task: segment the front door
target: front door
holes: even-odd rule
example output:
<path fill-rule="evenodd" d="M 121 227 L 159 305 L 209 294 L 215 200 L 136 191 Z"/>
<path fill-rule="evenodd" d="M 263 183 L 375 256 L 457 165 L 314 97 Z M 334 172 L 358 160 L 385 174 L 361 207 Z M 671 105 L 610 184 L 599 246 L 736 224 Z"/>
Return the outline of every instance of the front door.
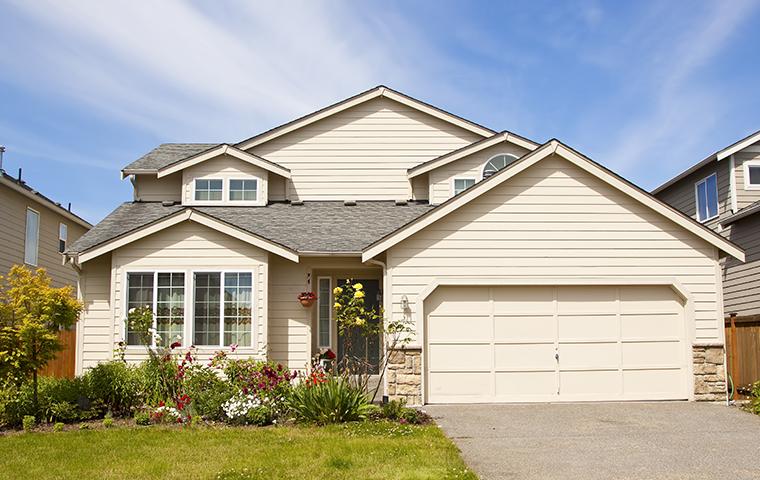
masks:
<path fill-rule="evenodd" d="M 352 349 L 351 356 L 357 358 L 361 359 L 370 365 L 369 373 L 376 374 L 379 372 L 380 349 L 380 335 L 365 336 L 360 329 L 356 328 L 350 332 Z M 381 302 L 380 280 L 358 279 L 354 279 L 353 282 L 362 284 L 365 292 L 365 308 L 368 309 L 374 308 L 379 309 Z M 338 342 L 338 356 L 339 360 L 343 360 L 346 353 L 345 348 L 346 340 L 343 335 L 339 335 Z M 346 283 L 346 279 L 338 279 L 338 286 L 342 286 Z"/>

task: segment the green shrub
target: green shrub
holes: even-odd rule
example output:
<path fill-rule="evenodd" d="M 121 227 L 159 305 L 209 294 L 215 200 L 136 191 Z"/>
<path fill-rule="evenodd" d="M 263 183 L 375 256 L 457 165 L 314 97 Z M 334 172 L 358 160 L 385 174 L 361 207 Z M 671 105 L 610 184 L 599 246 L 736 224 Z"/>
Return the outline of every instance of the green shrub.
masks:
<path fill-rule="evenodd" d="M 281 364 L 250 359 L 233 359 L 225 361 L 224 372 L 230 383 L 237 389 L 242 391 L 246 394 L 252 394 L 261 399 L 277 399 L 287 396 L 292 387 L 291 380 L 296 376 L 295 372 L 291 372 Z"/>
<path fill-rule="evenodd" d="M 23 418 L 22 423 L 23 429 L 25 432 L 29 432 L 35 427 L 36 423 L 36 418 L 32 415 L 25 415 Z"/>
<path fill-rule="evenodd" d="M 135 414 L 134 419 L 136 424 L 142 426 L 149 426 L 151 423 L 151 419 L 149 413 L 145 412 L 139 412 Z"/>
<path fill-rule="evenodd" d="M 320 424 L 339 423 L 343 422 L 364 420 L 371 409 L 364 391 L 341 377 L 329 377 L 322 383 L 314 384 L 304 383 L 294 388 L 287 400 L 288 406 L 298 420 Z"/>
<path fill-rule="evenodd" d="M 178 375 L 179 369 L 178 365 L 174 359 L 170 357 L 168 358 L 151 356 L 139 365 L 136 370 L 144 397 L 142 399 L 143 404 L 155 405 L 162 401 L 168 401 L 178 397 L 182 386 L 182 381 Z"/>
<path fill-rule="evenodd" d="M 273 424 L 277 417 L 276 411 L 270 406 L 263 405 L 252 409 L 251 408 L 245 418 L 245 423 L 249 425 L 261 426 L 265 426 Z"/>
<path fill-rule="evenodd" d="M 38 388 L 39 401 L 37 411 L 34 407 L 32 386 L 29 382 L 18 387 L 10 386 L 0 390 L 0 425 L 9 426 L 21 426 L 24 415 L 31 415 L 47 422 L 73 422 L 90 416 L 90 412 L 80 409 L 80 401 L 86 401 L 87 395 L 87 382 L 81 378 L 70 379 L 64 378 L 40 377 Z"/>
<path fill-rule="evenodd" d="M 400 400 L 392 400 L 382 405 L 382 413 L 384 418 L 391 420 L 399 420 L 401 417 L 405 408 L 406 403 L 404 399 Z"/>
<path fill-rule="evenodd" d="M 753 413 L 760 415 L 760 380 L 751 385 L 750 390 L 750 399 L 747 409 Z"/>
<path fill-rule="evenodd" d="M 143 400 L 141 380 L 139 370 L 120 361 L 111 361 L 98 364 L 86 373 L 85 378 L 89 385 L 89 397 L 95 406 L 101 410 L 101 414 L 108 412 L 115 416 L 128 416 L 133 408 L 141 405 Z"/>
<path fill-rule="evenodd" d="M 366 418 L 372 420 L 379 420 L 384 418 L 383 409 L 379 406 L 374 404 L 370 404 L 367 408 L 366 414 Z"/>
<path fill-rule="evenodd" d="M 114 425 L 114 421 L 112 417 L 107 417 L 103 419 L 102 424 L 104 428 L 109 429 L 107 428 L 112 428 Z"/>
<path fill-rule="evenodd" d="M 80 423 L 79 425 L 79 429 L 82 430 L 89 430 L 90 428 L 89 424 L 85 423 Z"/>
<path fill-rule="evenodd" d="M 218 421 L 224 419 L 223 405 L 234 395 L 234 387 L 228 382 L 223 379 L 213 370 L 204 366 L 196 364 L 186 370 L 184 380 L 184 390 L 191 400 L 193 410 L 196 416 L 200 416 L 205 419 Z"/>
<path fill-rule="evenodd" d="M 53 427 L 53 431 L 56 432 L 62 432 L 64 428 L 64 423 L 60 422 L 56 422 Z"/>

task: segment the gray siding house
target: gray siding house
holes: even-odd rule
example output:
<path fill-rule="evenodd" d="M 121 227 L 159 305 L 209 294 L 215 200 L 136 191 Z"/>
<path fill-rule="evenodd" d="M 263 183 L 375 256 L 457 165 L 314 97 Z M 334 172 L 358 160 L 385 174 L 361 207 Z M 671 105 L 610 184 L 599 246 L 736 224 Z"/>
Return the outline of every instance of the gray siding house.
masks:
<path fill-rule="evenodd" d="M 746 263 L 727 256 L 722 261 L 724 307 L 726 315 L 736 314 L 738 319 L 760 318 L 760 130 L 713 154 L 657 188 L 652 192 L 655 196 L 707 226 L 745 249 Z"/>

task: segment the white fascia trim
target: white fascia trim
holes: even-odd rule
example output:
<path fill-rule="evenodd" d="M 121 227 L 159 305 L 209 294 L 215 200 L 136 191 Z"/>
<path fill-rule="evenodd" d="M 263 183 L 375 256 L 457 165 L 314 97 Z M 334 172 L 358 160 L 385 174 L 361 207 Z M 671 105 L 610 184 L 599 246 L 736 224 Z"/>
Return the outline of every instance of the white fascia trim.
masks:
<path fill-rule="evenodd" d="M 239 149 L 246 150 L 274 139 L 336 114 L 360 104 L 382 96 L 400 103 L 487 138 L 495 133 L 490 130 L 465 121 L 454 116 L 438 110 L 388 89 L 384 87 L 378 87 L 351 100 L 339 103 L 316 114 L 309 115 L 301 120 L 275 129 L 270 133 L 258 136 L 237 145 Z"/>
<path fill-rule="evenodd" d="M 660 202 L 650 195 L 642 192 L 614 175 L 577 154 L 556 140 L 552 140 L 524 157 L 513 166 L 492 177 L 492 180 L 479 183 L 446 203 L 438 207 L 429 214 L 399 230 L 382 241 L 365 250 L 361 259 L 365 262 L 472 200 L 489 191 L 547 157 L 555 153 L 620 191 L 628 195 L 709 243 L 741 261 L 745 261 L 745 254 L 742 250 L 716 233 L 695 223 L 670 207 Z"/>
<path fill-rule="evenodd" d="M 503 142 L 508 142 L 517 145 L 530 151 L 534 151 L 538 146 L 532 143 L 526 141 L 508 132 L 498 134 L 494 135 L 490 138 L 484 141 L 477 142 L 469 147 L 465 147 L 456 152 L 442 156 L 438 160 L 434 160 L 417 168 L 413 168 L 408 174 L 409 179 L 422 175 L 452 162 L 473 154 Z"/>
<path fill-rule="evenodd" d="M 289 170 L 271 163 L 256 155 L 241 150 L 231 145 L 221 145 L 212 150 L 187 158 L 157 171 L 157 177 L 160 178 L 185 169 L 194 165 L 226 154 L 244 161 L 285 178 L 291 178 L 291 174 Z"/>
<path fill-rule="evenodd" d="M 154 175 L 158 172 L 154 169 L 122 169 L 121 172 L 121 178 L 122 180 L 128 176 L 133 175 L 147 174 L 148 175 Z"/>
<path fill-rule="evenodd" d="M 760 141 L 760 131 L 759 131 L 723 150 L 719 151 L 716 155 L 717 160 L 719 161 L 728 157 L 746 148 L 751 145 Z"/>
<path fill-rule="evenodd" d="M 738 210 L 738 203 L 736 181 L 735 162 L 734 155 L 729 156 L 729 176 L 730 190 L 731 212 L 735 214 Z"/>
<path fill-rule="evenodd" d="M 188 209 L 136 231 L 79 254 L 76 258 L 76 262 L 80 265 L 88 261 L 152 234 L 160 231 L 185 221 L 193 221 L 233 237 L 297 263 L 300 261 L 297 253 L 260 237 L 241 230 L 211 218 L 198 212 Z"/>
<path fill-rule="evenodd" d="M 13 182 L 6 179 L 0 176 L 0 183 L 7 186 L 17 192 L 34 201 L 38 204 L 50 209 L 54 212 L 89 230 L 94 226 L 60 206 L 51 201 L 40 197 L 34 193 L 29 191 Z"/>
<path fill-rule="evenodd" d="M 760 167 L 760 160 L 755 159 L 744 161 L 743 165 L 744 187 L 745 190 L 760 190 L 760 185 L 750 183 L 750 167 Z"/>

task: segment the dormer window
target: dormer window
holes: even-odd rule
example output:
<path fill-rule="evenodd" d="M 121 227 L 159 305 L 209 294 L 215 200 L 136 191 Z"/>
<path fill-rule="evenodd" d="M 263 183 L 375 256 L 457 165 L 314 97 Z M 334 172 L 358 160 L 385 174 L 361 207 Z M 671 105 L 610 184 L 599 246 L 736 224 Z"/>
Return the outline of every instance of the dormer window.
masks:
<path fill-rule="evenodd" d="M 744 163 L 744 169 L 745 189 L 750 190 L 760 190 L 760 160 L 749 160 Z"/>
<path fill-rule="evenodd" d="M 499 154 L 490 158 L 486 163 L 483 169 L 482 175 L 484 179 L 489 177 L 501 170 L 505 168 L 519 158 L 515 155 L 511 154 Z"/>
<path fill-rule="evenodd" d="M 195 179 L 195 190 L 194 199 L 197 201 L 222 201 L 223 197 L 223 179 Z"/>
<path fill-rule="evenodd" d="M 229 179 L 229 198 L 230 202 L 245 201 L 255 202 L 257 198 L 258 183 L 256 179 Z"/>

